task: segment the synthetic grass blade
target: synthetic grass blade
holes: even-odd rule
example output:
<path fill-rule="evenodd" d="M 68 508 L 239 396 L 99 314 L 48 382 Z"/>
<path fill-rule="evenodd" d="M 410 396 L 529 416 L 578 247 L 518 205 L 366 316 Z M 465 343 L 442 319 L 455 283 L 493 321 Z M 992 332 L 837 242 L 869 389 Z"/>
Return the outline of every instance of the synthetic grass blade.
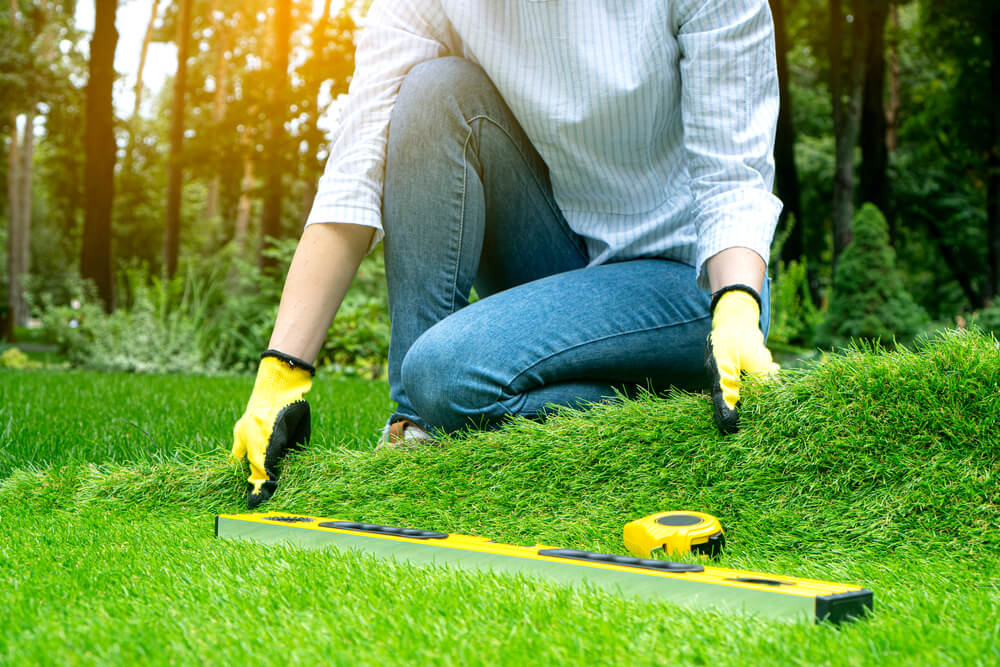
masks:
<path fill-rule="evenodd" d="M 757 614 L 768 618 L 839 622 L 867 615 L 873 607 L 873 592 L 857 586 L 698 565 L 582 551 L 545 546 L 524 547 L 498 543 L 488 538 L 294 515 L 217 515 L 215 526 L 216 537 L 269 543 L 280 542 L 306 547 L 332 546 L 419 565 L 451 565 L 464 569 L 534 575 L 565 583 L 585 582 L 617 592 L 650 600 L 667 600 L 687 606 L 730 612 Z"/>

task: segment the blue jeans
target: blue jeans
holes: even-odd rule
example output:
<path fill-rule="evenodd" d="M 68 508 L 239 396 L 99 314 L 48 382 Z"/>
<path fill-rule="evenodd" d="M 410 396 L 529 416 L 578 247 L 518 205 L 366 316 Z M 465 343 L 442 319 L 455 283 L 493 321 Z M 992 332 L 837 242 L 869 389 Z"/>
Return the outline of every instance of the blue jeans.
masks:
<path fill-rule="evenodd" d="M 554 200 L 546 166 L 482 69 L 460 58 L 443 58 L 416 66 L 404 80 L 390 121 L 383 206 L 384 246 L 391 326 L 388 372 L 391 398 L 399 405 L 389 422 L 407 418 L 433 430 L 452 432 L 467 426 L 490 427 L 512 414 L 537 418 L 551 405 L 585 406 L 643 386 L 658 392 L 671 386 L 694 390 L 708 385 L 704 362 L 705 341 L 710 329 L 709 295 L 696 287 L 695 267 L 656 257 L 589 267 L 584 241 L 572 232 Z M 473 285 L 481 299 L 469 304 Z"/>

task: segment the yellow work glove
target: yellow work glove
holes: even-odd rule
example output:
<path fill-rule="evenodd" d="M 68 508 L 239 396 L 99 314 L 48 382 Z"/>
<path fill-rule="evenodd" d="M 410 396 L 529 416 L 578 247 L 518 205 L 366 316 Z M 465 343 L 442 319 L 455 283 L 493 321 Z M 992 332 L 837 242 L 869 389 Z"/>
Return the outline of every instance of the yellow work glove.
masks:
<path fill-rule="evenodd" d="M 756 291 L 746 285 L 732 285 L 716 292 L 712 301 L 712 330 L 708 337 L 706 353 L 706 367 L 712 379 L 712 392 L 715 422 L 722 433 L 732 433 L 738 430 L 738 405 L 740 400 L 741 374 L 770 375 L 779 371 L 764 343 L 764 336 L 759 327 L 760 313 L 760 298 Z"/>
<path fill-rule="evenodd" d="M 311 429 L 309 404 L 302 396 L 310 389 L 315 369 L 310 364 L 275 350 L 268 350 L 262 356 L 254 388 L 245 412 L 234 428 L 234 443 L 231 455 L 237 462 L 248 457 L 250 469 L 247 504 L 251 510 L 269 499 L 276 489 L 278 476 L 276 465 L 286 452 L 308 443 Z"/>

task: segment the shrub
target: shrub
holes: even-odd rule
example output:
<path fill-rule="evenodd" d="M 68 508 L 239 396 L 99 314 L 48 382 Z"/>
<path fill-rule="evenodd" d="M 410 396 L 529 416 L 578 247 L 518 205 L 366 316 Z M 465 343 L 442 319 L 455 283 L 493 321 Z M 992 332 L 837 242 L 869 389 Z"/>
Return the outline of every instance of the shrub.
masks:
<path fill-rule="evenodd" d="M 1000 299 L 995 299 L 992 304 L 972 314 L 969 319 L 971 324 L 977 326 L 985 331 L 990 332 L 995 336 L 1000 338 Z"/>
<path fill-rule="evenodd" d="M 317 366 L 325 366 L 340 374 L 377 379 L 385 375 L 389 341 L 389 330 L 387 295 L 383 254 L 379 252 L 369 255 L 361 264 L 353 282 L 328 333 L 317 359 Z"/>
<path fill-rule="evenodd" d="M 780 345 L 811 345 L 815 336 L 816 329 L 823 316 L 812 301 L 809 289 L 807 270 L 805 260 L 801 262 L 794 260 L 787 265 L 782 262 L 778 263 L 777 275 L 771 286 L 771 320 L 768 342 Z"/>
<path fill-rule="evenodd" d="M 34 370 L 42 367 L 41 363 L 33 361 L 22 351 L 15 347 L 10 347 L 0 354 L 0 368 L 19 370 Z"/>
<path fill-rule="evenodd" d="M 817 338 L 819 343 L 826 346 L 845 343 L 851 339 L 877 340 L 888 346 L 913 339 L 929 321 L 927 314 L 913 299 L 904 287 L 902 275 L 895 266 L 895 253 L 889 244 L 887 224 L 881 212 L 872 204 L 865 204 L 855 216 L 853 226 L 854 238 L 841 255 L 835 269 L 828 313 L 818 332 Z"/>
<path fill-rule="evenodd" d="M 147 373 L 192 372 L 209 374 L 220 369 L 211 352 L 208 322 L 211 315 L 211 282 L 193 274 L 169 280 L 147 277 L 145 269 L 135 267 L 125 271 L 119 291 L 123 302 L 112 314 L 106 314 L 93 296 L 93 291 L 80 282 L 73 290 L 75 294 L 70 305 L 54 305 L 50 302 L 42 302 L 43 325 L 71 364 L 96 370 Z"/>
<path fill-rule="evenodd" d="M 261 270 L 257 265 L 237 257 L 233 259 L 234 267 L 224 291 L 225 299 L 219 304 L 212 323 L 213 352 L 222 368 L 243 371 L 255 371 L 261 352 L 266 348 L 275 319 L 285 276 L 298 241 L 292 239 L 279 242 L 265 251 L 275 262 L 275 269 Z M 348 292 L 318 354 L 315 366 L 327 368 L 338 374 L 376 379 L 384 375 L 389 337 L 384 262 L 382 253 L 373 253 L 363 260 Z"/>
<path fill-rule="evenodd" d="M 118 289 L 119 303 L 115 312 L 106 315 L 88 284 L 77 279 L 69 286 L 69 305 L 47 294 L 36 298 L 36 309 L 41 312 L 46 337 L 56 343 L 71 365 L 99 370 L 150 373 L 187 373 L 210 374 L 221 371 L 255 372 L 262 351 L 266 348 L 278 308 L 283 281 L 296 246 L 295 239 L 278 242 L 266 251 L 275 261 L 275 268 L 263 270 L 227 249 L 209 265 L 187 265 L 183 275 L 169 281 L 150 276 L 144 268 L 128 268 Z M 389 335 L 383 258 L 380 253 L 365 258 L 318 355 L 317 364 L 340 374 L 377 378 L 384 375 Z"/>
<path fill-rule="evenodd" d="M 228 276 L 221 278 L 219 292 L 223 299 L 218 303 L 210 325 L 213 353 L 222 368 L 240 372 L 251 372 L 256 370 L 261 354 L 266 348 L 277 312 L 284 277 L 296 245 L 294 239 L 274 243 L 264 251 L 274 262 L 274 268 L 262 269 L 256 263 L 228 250 L 222 264 L 231 267 Z"/>

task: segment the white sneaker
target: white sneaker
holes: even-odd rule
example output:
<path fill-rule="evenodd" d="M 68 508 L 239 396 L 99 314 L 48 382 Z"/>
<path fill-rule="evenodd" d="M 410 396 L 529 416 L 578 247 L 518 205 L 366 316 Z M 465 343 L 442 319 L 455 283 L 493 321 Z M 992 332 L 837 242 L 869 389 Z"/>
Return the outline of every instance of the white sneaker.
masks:
<path fill-rule="evenodd" d="M 408 448 L 426 444 L 436 444 L 436 439 L 419 425 L 407 419 L 402 419 L 384 427 L 379 441 L 376 447 L 376 451 L 384 449 L 393 449 Z"/>

